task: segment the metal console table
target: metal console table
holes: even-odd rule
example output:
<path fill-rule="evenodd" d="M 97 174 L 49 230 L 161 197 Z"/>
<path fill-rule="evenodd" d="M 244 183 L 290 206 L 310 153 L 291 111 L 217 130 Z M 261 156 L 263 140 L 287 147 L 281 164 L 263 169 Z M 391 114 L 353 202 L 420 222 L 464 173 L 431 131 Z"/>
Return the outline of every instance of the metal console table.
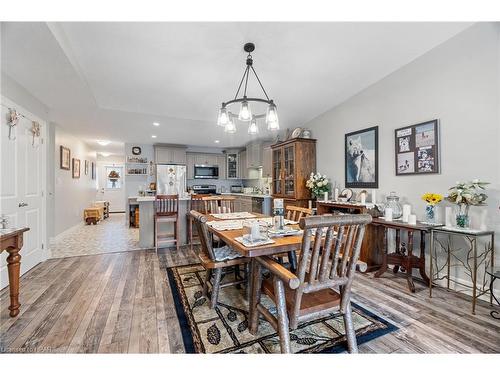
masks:
<path fill-rule="evenodd" d="M 490 230 L 476 230 L 442 226 L 432 228 L 430 234 L 430 258 L 429 281 L 429 297 L 432 298 L 432 293 L 433 279 L 447 279 L 447 289 L 450 289 L 450 276 L 451 260 L 453 258 L 461 263 L 471 278 L 472 284 L 472 314 L 475 314 L 475 310 L 477 298 L 489 292 L 490 292 L 490 304 L 492 304 L 493 296 L 491 288 L 486 288 L 483 284 L 478 291 L 477 281 L 479 265 L 484 262 L 485 276 L 486 278 L 486 270 L 494 267 L 494 231 Z M 439 268 L 437 264 L 437 255 L 435 243 L 436 242 L 435 235 L 438 233 L 446 234 L 450 236 L 462 236 L 469 244 L 465 261 L 458 258 L 454 253 L 450 246 L 442 247 L 447 253 L 446 261 L 441 269 L 446 267 L 447 271 L 447 275 L 439 278 Z M 480 237 L 491 237 L 490 245 L 485 247 L 485 250 L 478 254 L 477 247 L 477 239 Z M 434 278 L 433 263 L 436 256 L 436 278 Z M 468 286 L 460 282 L 454 281 L 457 285 Z M 487 260 L 490 253 L 490 261 Z M 472 266 L 469 262 L 472 261 Z"/>

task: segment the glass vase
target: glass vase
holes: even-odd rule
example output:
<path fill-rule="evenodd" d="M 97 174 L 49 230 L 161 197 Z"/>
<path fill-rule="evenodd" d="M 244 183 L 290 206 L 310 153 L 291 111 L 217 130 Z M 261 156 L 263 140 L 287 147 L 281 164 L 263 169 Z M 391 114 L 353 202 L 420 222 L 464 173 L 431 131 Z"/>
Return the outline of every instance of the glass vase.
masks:
<path fill-rule="evenodd" d="M 470 221 L 469 218 L 469 205 L 465 204 L 460 204 L 456 206 L 456 211 L 455 215 L 456 219 L 456 227 L 466 229 L 470 227 L 469 226 Z"/>
<path fill-rule="evenodd" d="M 427 204 L 425 210 L 425 221 L 428 223 L 435 223 L 436 221 L 435 205 L 429 204 Z"/>

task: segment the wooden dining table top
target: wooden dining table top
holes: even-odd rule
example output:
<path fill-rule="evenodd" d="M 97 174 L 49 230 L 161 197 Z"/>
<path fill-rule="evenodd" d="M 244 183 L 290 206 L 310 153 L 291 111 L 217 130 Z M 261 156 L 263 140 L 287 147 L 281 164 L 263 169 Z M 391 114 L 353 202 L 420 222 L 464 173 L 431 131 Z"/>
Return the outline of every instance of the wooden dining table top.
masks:
<path fill-rule="evenodd" d="M 210 226 L 208 226 L 209 231 L 218 236 L 223 241 L 241 254 L 246 257 L 255 257 L 267 255 L 273 255 L 291 251 L 299 250 L 301 248 L 303 235 L 302 234 L 290 236 L 276 237 L 271 238 L 275 243 L 260 246 L 246 247 L 235 239 L 244 235 L 244 229 L 228 230 L 217 230 Z M 252 213 L 255 217 L 255 219 L 268 218 L 271 216 L 269 216 L 257 213 Z M 219 221 L 225 219 L 218 219 L 208 214 L 208 221 Z M 299 228 L 297 224 L 289 226 Z M 252 219 L 244 219 L 248 221 Z"/>

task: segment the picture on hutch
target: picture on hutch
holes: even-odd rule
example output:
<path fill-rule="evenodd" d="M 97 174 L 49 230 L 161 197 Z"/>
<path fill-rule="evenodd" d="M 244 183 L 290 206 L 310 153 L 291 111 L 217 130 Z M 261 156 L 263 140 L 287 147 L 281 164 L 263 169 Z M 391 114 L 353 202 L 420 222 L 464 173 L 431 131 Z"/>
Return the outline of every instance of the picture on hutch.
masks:
<path fill-rule="evenodd" d="M 378 188 L 378 126 L 376 126 L 345 134 L 345 187 L 354 188 Z"/>
<path fill-rule="evenodd" d="M 397 176 L 407 175 L 439 173 L 440 165 L 438 119 L 402 128 L 395 129 L 395 167 Z"/>

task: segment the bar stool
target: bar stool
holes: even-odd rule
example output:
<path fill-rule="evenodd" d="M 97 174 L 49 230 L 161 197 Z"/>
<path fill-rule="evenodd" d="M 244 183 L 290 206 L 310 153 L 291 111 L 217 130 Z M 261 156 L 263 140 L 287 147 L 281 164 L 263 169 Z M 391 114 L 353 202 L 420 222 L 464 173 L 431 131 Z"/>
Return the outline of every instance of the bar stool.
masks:
<path fill-rule="evenodd" d="M 159 244 L 165 244 L 175 242 L 177 250 L 179 250 L 179 231 L 178 208 L 179 206 L 178 195 L 157 195 L 155 199 L 155 250 L 158 251 Z M 164 233 L 160 233 L 158 227 L 160 223 L 172 223 L 174 228 L 174 234 L 173 238 L 167 234 Z"/>

